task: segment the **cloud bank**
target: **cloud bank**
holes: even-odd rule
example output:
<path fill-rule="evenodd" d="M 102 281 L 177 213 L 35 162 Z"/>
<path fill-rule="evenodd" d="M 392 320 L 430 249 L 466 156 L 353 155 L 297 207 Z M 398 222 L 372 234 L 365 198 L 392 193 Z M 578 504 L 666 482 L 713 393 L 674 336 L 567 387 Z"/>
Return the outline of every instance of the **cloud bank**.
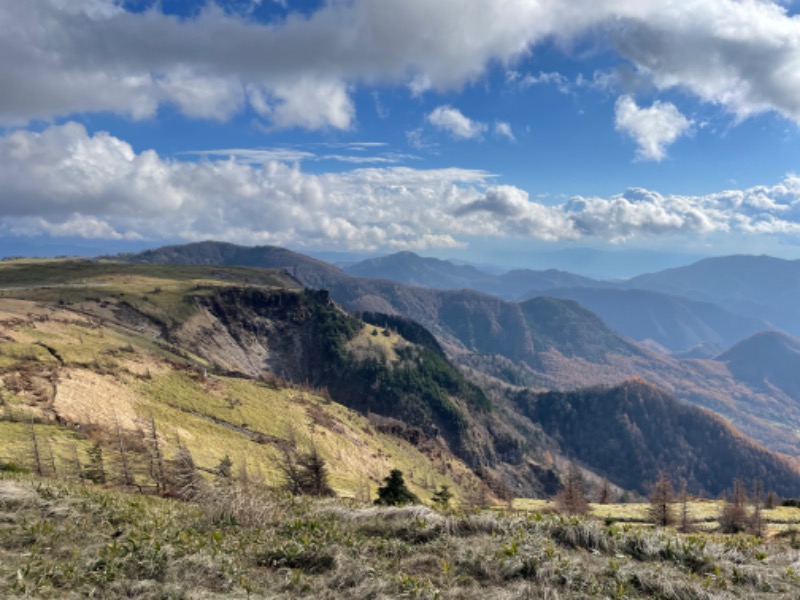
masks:
<path fill-rule="evenodd" d="M 260 165 L 250 156 L 192 161 L 165 159 L 152 150 L 136 153 L 128 143 L 106 133 L 89 134 L 82 125 L 72 122 L 36 133 L 19 131 L 0 137 L 0 231 L 4 234 L 70 236 L 107 239 L 218 239 L 238 242 L 365 250 L 392 250 L 463 246 L 470 237 L 624 241 L 644 237 L 731 232 L 753 235 L 800 234 L 800 177 L 788 176 L 779 184 L 701 196 L 662 195 L 652 190 L 633 189 L 611 197 L 578 197 L 556 205 L 532 200 L 526 191 L 513 186 L 495 184 L 493 174 L 478 170 L 454 169 L 421 170 L 404 167 L 365 168 L 316 175 L 302 171 L 298 163 L 285 163 L 268 154 Z"/>
<path fill-rule="evenodd" d="M 351 129 L 356 115 L 350 87 L 354 85 L 390 84 L 407 86 L 417 93 L 457 89 L 480 78 L 492 64 L 511 65 L 548 38 L 569 44 L 589 32 L 607 39 L 620 57 L 659 89 L 679 88 L 706 102 L 719 105 L 740 119 L 770 110 L 800 124 L 800 20 L 778 3 L 765 0 L 708 0 L 649 2 L 638 0 L 508 0 L 470 0 L 467 11 L 463 0 L 408 0 L 388 4 L 381 0 L 327 2 L 311 16 L 293 14 L 273 23 L 257 23 L 208 4 L 196 17 L 183 19 L 161 13 L 157 5 L 142 13 L 127 12 L 116 1 L 68 2 L 61 0 L 25 0 L 0 3 L 0 123 L 18 125 L 80 113 L 109 111 L 140 119 L 154 116 L 161 105 L 172 105 L 188 117 L 225 121 L 248 105 L 274 127 Z"/>

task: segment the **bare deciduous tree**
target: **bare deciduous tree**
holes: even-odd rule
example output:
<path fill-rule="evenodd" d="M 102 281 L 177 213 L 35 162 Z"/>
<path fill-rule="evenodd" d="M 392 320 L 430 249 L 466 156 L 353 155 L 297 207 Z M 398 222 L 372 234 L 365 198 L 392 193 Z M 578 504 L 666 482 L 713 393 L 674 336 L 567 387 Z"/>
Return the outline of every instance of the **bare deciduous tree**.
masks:
<path fill-rule="evenodd" d="M 558 494 L 554 500 L 558 511 L 572 515 L 579 515 L 586 514 L 589 509 L 589 504 L 586 496 L 583 476 L 578 466 L 571 461 L 563 488 Z"/>
<path fill-rule="evenodd" d="M 672 485 L 670 479 L 664 471 L 660 471 L 658 478 L 653 488 L 650 498 L 650 505 L 648 511 L 648 518 L 654 524 L 663 527 L 673 525 L 676 521 L 672 504 L 674 501 L 674 495 Z"/>
<path fill-rule="evenodd" d="M 689 504 L 689 497 L 685 480 L 681 487 L 681 491 L 679 495 L 680 506 L 679 529 L 682 533 L 689 533 L 694 531 L 695 527 L 692 513 Z"/>
<path fill-rule="evenodd" d="M 609 504 L 613 501 L 611 488 L 610 483 L 607 478 L 604 478 L 601 483 L 601 485 L 597 496 L 597 500 L 598 504 Z"/>
<path fill-rule="evenodd" d="M 718 520 L 720 529 L 724 533 L 737 533 L 746 531 L 748 524 L 748 516 L 746 507 L 747 501 L 747 496 L 743 482 L 736 478 L 733 483 L 733 489 L 729 500 L 726 501 L 723 507 Z"/>

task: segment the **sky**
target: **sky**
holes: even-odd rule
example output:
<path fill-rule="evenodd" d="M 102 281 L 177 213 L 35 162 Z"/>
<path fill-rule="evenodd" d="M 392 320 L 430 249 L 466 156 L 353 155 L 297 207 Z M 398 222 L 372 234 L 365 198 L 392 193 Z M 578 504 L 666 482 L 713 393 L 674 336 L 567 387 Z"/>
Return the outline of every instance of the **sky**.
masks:
<path fill-rule="evenodd" d="M 691 256 L 748 253 L 800 258 L 800 2 L 757 0 L 335 0 L 226 0 L 199 2 L 184 0 L 0 0 L 0 254 L 99 253 L 210 239 L 250 245 L 282 245 L 302 252 L 376 255 L 400 251 L 520 267 L 557 252 Z"/>

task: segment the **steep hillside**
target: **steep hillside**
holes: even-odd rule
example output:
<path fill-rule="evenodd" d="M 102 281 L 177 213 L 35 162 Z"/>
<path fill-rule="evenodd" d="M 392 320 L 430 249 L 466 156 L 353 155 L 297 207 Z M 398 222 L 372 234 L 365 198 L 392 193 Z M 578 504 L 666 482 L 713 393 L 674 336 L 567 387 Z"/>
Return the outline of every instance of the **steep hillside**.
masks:
<path fill-rule="evenodd" d="M 1 452 L 8 458 L 30 460 L 30 415 L 53 456 L 53 469 L 72 469 L 73 454 L 85 461 L 86 446 L 99 439 L 111 454 L 119 432 L 130 448 L 141 448 L 152 418 L 166 453 L 176 452 L 176 442 L 189 447 L 200 467 L 210 469 L 228 452 L 238 468 L 246 463 L 277 484 L 279 456 L 285 443 L 316 444 L 331 466 L 334 485 L 340 493 L 353 494 L 370 479 L 374 487 L 395 464 L 430 480 L 443 477 L 454 485 L 453 472 L 466 484 L 475 477 L 440 443 L 410 423 L 394 432 L 389 422 L 371 422 L 314 391 L 310 378 L 325 360 L 323 356 L 341 348 L 345 337 L 359 333 L 364 324 L 338 311 L 323 292 L 305 292 L 286 287 L 293 284 L 279 272 L 213 267 L 146 267 L 137 265 L 34 261 L 0 264 L 1 279 L 14 287 L 0 292 L 0 318 L 3 324 L 0 345 L 0 376 L 3 411 Z M 258 364 L 249 346 L 233 342 L 219 320 L 193 338 L 200 344 L 182 344 L 201 313 L 226 310 L 240 318 L 233 299 L 244 307 L 249 293 L 252 305 L 271 298 L 271 310 L 281 310 L 284 318 L 272 321 L 278 333 L 283 326 L 287 335 L 275 335 L 269 364 Z M 139 483 L 152 484 L 144 454 L 134 458 Z M 211 362 L 211 346 L 231 364 Z M 302 337 L 305 314 L 310 336 L 317 336 L 316 344 Z M 263 285 L 235 287 L 229 283 L 260 280 Z M 449 476 L 438 473 L 447 463 L 456 466 Z M 311 387 L 297 388 L 290 381 L 308 381 Z M 304 342 L 310 343 L 304 357 L 297 354 Z M 440 392 L 442 402 L 449 401 L 446 392 Z"/>
<path fill-rule="evenodd" d="M 671 352 L 682 353 L 703 345 L 726 348 L 747 337 L 768 327 L 764 320 L 739 316 L 710 303 L 689 300 L 677 296 L 642 290 L 627 290 L 582 287 L 547 290 L 547 296 L 571 299 L 597 314 L 613 329 L 634 340 L 641 342 L 652 341 Z"/>
<path fill-rule="evenodd" d="M 489 403 L 480 389 L 467 383 L 441 353 L 412 343 L 386 329 L 380 330 L 344 313 L 330 299 L 327 291 L 270 291 L 257 288 L 225 287 L 200 300 L 201 309 L 170 336 L 183 347 L 191 348 L 203 358 L 228 370 L 254 376 L 268 372 L 297 383 L 305 382 L 314 388 L 327 389 L 333 399 L 365 414 L 369 412 L 399 419 L 433 437 L 442 434 L 455 451 L 475 465 L 496 463 L 490 442 L 476 438 L 471 411 L 489 411 Z"/>
<path fill-rule="evenodd" d="M 314 392 L 272 380 L 254 379 L 209 373 L 203 364 L 178 348 L 131 328 L 107 323 L 74 305 L 64 308 L 8 298 L 0 299 L 3 338 L 0 342 L 0 462 L 19 464 L 48 475 L 75 476 L 90 463 L 92 445 L 97 441 L 103 449 L 108 480 L 150 490 L 160 484 L 155 461 L 171 462 L 181 446 L 189 449 L 200 471 L 211 473 L 226 456 L 232 460 L 234 473 L 249 472 L 249 476 L 277 486 L 282 484 L 281 455 L 287 447 L 305 451 L 313 444 L 328 463 L 333 487 L 340 494 L 353 496 L 376 488 L 389 469 L 398 467 L 412 475 L 411 483 L 422 496 L 430 495 L 434 481 L 462 487 L 476 481 L 469 469 L 442 446 L 421 447 L 386 432 L 366 418 Z"/>
<path fill-rule="evenodd" d="M 537 394 L 526 391 L 518 394 L 515 400 L 525 414 L 542 426 L 546 433 L 559 443 L 563 451 L 623 487 L 646 493 L 663 468 L 674 481 L 685 480 L 691 492 L 715 496 L 728 489 L 733 478 L 748 480 L 760 478 L 766 489 L 773 489 L 780 494 L 793 497 L 800 493 L 800 471 L 794 466 L 747 439 L 720 418 L 704 410 L 682 403 L 659 389 L 640 380 L 631 380 L 619 386 L 592 388 L 569 392 L 552 392 Z"/>
<path fill-rule="evenodd" d="M 749 337 L 719 356 L 715 360 L 724 363 L 735 378 L 750 387 L 761 390 L 769 394 L 782 394 L 800 403 L 800 340 L 778 331 L 764 331 Z"/>
<path fill-rule="evenodd" d="M 715 303 L 737 314 L 759 319 L 767 319 L 771 324 L 796 336 L 800 336 L 800 313 L 796 310 L 800 302 L 800 262 L 764 256 L 729 256 L 706 259 L 685 267 L 676 268 L 633 278 L 625 282 L 625 287 L 650 290 L 682 296 L 699 301 Z"/>

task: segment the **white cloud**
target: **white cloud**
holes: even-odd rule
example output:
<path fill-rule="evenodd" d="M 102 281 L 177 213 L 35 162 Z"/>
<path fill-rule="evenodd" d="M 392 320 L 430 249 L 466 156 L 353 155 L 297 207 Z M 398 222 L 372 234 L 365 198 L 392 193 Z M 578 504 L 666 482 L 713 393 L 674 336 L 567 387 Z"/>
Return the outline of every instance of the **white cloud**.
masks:
<path fill-rule="evenodd" d="M 800 123 L 800 17 L 788 15 L 784 7 L 766 0 L 699 0 L 694 2 L 653 3 L 638 17 L 622 22 L 610 31 L 619 51 L 633 63 L 661 89 L 680 87 L 705 101 L 721 105 L 741 119 L 762 111 L 774 111 Z"/>
<path fill-rule="evenodd" d="M 340 81 L 313 79 L 307 78 L 285 84 L 278 84 L 269 91 L 260 90 L 255 87 L 250 87 L 251 103 L 257 112 L 270 120 L 273 125 L 278 128 L 297 127 L 313 130 L 329 127 L 343 130 L 350 129 L 355 115 L 355 108 L 344 85 Z"/>
<path fill-rule="evenodd" d="M 569 94 L 571 90 L 572 85 L 568 78 L 557 72 L 541 72 L 537 75 L 528 74 L 522 75 L 514 71 L 508 73 L 506 78 L 509 83 L 513 83 L 523 88 L 527 88 L 539 85 L 553 85 L 561 94 Z"/>
<path fill-rule="evenodd" d="M 666 147 L 692 130 L 693 122 L 686 118 L 673 104 L 657 101 L 650 108 L 640 108 L 631 96 L 622 96 L 617 101 L 615 107 L 615 123 L 616 129 L 630 136 L 638 144 L 637 157 L 642 160 L 662 161 L 666 156 Z"/>
<path fill-rule="evenodd" d="M 452 136 L 459 139 L 471 139 L 479 137 L 487 130 L 487 125 L 469 118 L 462 114 L 459 110 L 447 105 L 436 107 L 431 113 L 427 115 L 426 119 L 430 124 L 439 129 L 448 133 Z"/>
<path fill-rule="evenodd" d="M 191 117 L 225 119 L 249 102 L 281 126 L 352 128 L 354 116 L 350 85 L 381 83 L 407 85 L 417 93 L 433 90 L 456 90 L 479 79 L 493 63 L 508 68 L 546 39 L 573 42 L 589 31 L 610 40 L 619 54 L 661 89 L 678 87 L 744 118 L 761 111 L 774 111 L 800 123 L 800 18 L 788 14 L 785 7 L 767 0 L 695 0 L 691 2 L 643 2 L 639 0 L 507 0 L 471 0 L 467 11 L 462 0 L 405 0 L 388 6 L 383 0 L 326 2 L 310 16 L 291 14 L 270 24 L 247 21 L 247 12 L 231 15 L 210 3 L 195 17 L 182 19 L 161 13 L 158 5 L 142 13 L 126 12 L 118 1 L 66 2 L 59 0 L 29 0 L 0 2 L 0 88 L 4 91 L 0 109 L 0 121 L 9 125 L 79 113 L 110 111 L 141 119 L 153 116 L 161 104 L 171 103 Z M 564 84 L 555 73 L 535 75 L 530 82 Z"/>
<path fill-rule="evenodd" d="M 416 155 L 386 151 L 377 152 L 387 144 L 380 142 L 355 142 L 353 143 L 325 143 L 312 146 L 318 146 L 338 148 L 351 152 L 353 154 L 331 153 L 320 153 L 288 147 L 264 148 L 233 148 L 186 151 L 180 154 L 187 155 L 200 156 L 206 158 L 228 158 L 244 164 L 259 165 L 273 161 L 294 163 L 301 162 L 330 160 L 353 164 L 397 164 L 406 161 L 420 159 Z M 378 153 L 366 153 L 372 150 Z"/>
<path fill-rule="evenodd" d="M 725 191 L 703 196 L 665 196 L 651 190 L 633 189 L 612 197 L 577 197 L 563 203 L 547 204 L 531 198 L 526 191 L 513 186 L 493 184 L 493 175 L 484 171 L 451 168 L 423 170 L 401 167 L 366 168 L 313 175 L 264 153 L 262 165 L 244 151 L 231 152 L 232 158 L 194 162 L 164 159 L 151 150 L 136 153 L 128 143 L 103 132 L 89 135 L 82 125 L 69 123 L 36 133 L 19 131 L 0 137 L 0 230 L 13 234 L 74 235 L 112 239 L 219 239 L 245 243 L 265 243 L 361 250 L 457 247 L 471 236 L 505 238 L 510 236 L 550 240 L 596 239 L 614 242 L 686 234 L 698 236 L 728 232 L 756 236 L 800 234 L 800 176 L 790 175 L 777 185 Z"/>
<path fill-rule="evenodd" d="M 495 136 L 503 138 L 511 142 L 515 142 L 516 140 L 515 136 L 511 127 L 509 123 L 501 121 L 496 121 L 494 125 L 494 132 Z"/>
<path fill-rule="evenodd" d="M 270 161 L 297 162 L 316 159 L 317 155 L 311 152 L 299 150 L 292 148 L 276 148 L 258 149 L 236 148 L 230 148 L 226 149 L 213 149 L 198 151 L 191 151 L 183 152 L 183 154 L 217 158 L 233 158 L 242 163 L 259 165 Z"/>
<path fill-rule="evenodd" d="M 245 99 L 240 85 L 236 79 L 231 77 L 223 78 L 198 76 L 189 72 L 182 68 L 178 68 L 169 75 L 156 80 L 156 89 L 154 93 L 162 96 L 178 106 L 182 113 L 190 117 L 224 121 L 228 119 L 241 109 Z"/>

